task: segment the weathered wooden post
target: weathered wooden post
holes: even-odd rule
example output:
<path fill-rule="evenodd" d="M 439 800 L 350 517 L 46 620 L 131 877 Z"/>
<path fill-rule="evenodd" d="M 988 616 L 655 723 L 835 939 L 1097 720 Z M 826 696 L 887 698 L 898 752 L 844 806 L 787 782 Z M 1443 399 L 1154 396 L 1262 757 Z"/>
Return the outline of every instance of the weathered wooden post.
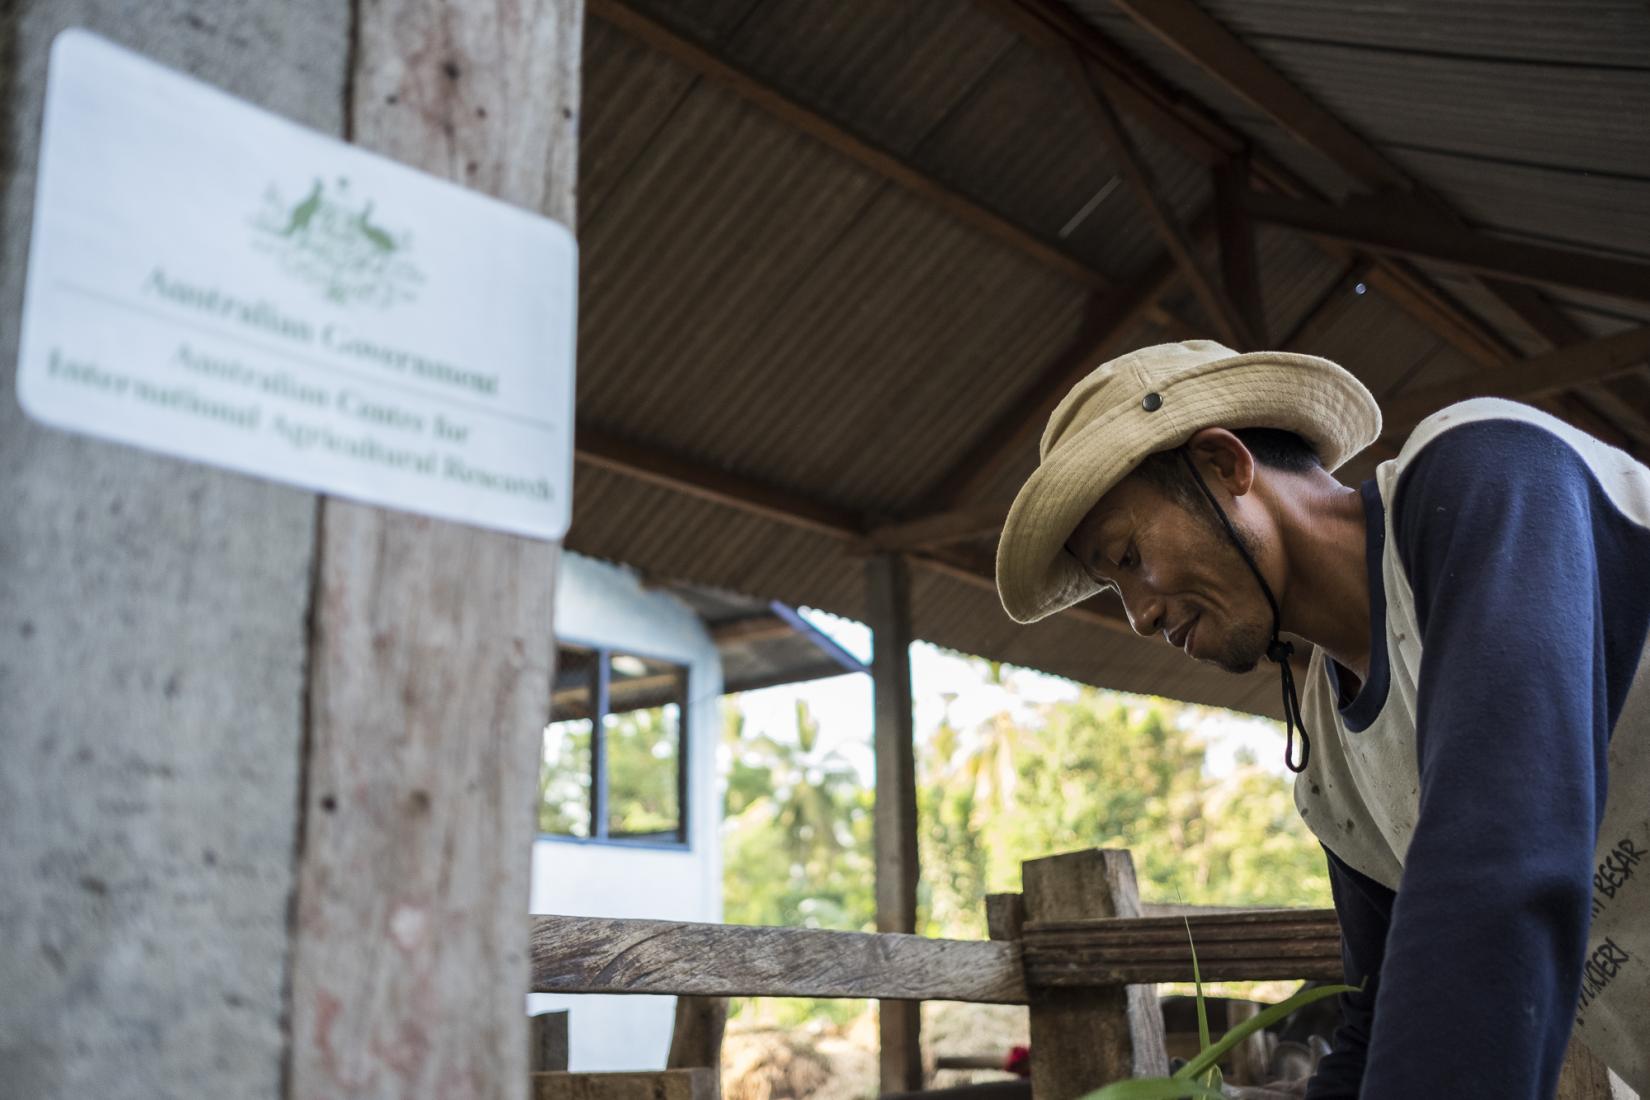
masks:
<path fill-rule="evenodd" d="M 671 1042 L 666 1063 L 667 1069 L 708 1068 L 713 1076 L 712 1096 L 722 1096 L 720 1081 L 721 1055 L 729 1007 L 728 999 L 723 997 L 679 996 L 677 1000 Z"/>
<path fill-rule="evenodd" d="M 881 554 L 867 559 L 867 621 L 873 632 L 873 678 L 875 701 L 875 874 L 878 932 L 915 932 L 918 869 L 912 699 L 909 652 L 912 639 L 909 567 L 899 555 Z M 915 1091 L 923 1086 L 920 1040 L 920 1002 L 882 1001 L 879 1005 L 880 1055 L 880 1086 L 883 1093 Z"/>
<path fill-rule="evenodd" d="M 22 1096 L 449 1097 L 526 1097 L 527 876 L 538 743 L 548 708 L 556 544 L 391 512 L 47 428 L 24 417 L 12 387 L 49 48 L 58 31 L 76 24 L 290 118 L 571 225 L 573 213 L 583 0 L 386 0 L 364 5 L 297 0 L 272 17 L 258 3 L 185 0 L 138 6 L 116 0 L 20 0 L 0 10 L 0 58 L 4 58 L 3 236 L 0 240 L 0 791 L 0 1065 L 5 1092 Z M 158 204 L 151 215 L 183 231 L 195 211 Z"/>
<path fill-rule="evenodd" d="M 1129 985 L 1094 989 L 1034 988 L 1030 991 L 1030 1030 L 1033 1093 L 1038 1100 L 1070 1100 L 1111 1082 L 1137 1076 L 1168 1075 L 1162 1017 L 1152 985 Z M 1131 856 L 1128 851 L 1090 849 L 1029 861 L 1021 865 L 1025 921 L 1029 922 L 1141 916 L 1139 897 Z"/>

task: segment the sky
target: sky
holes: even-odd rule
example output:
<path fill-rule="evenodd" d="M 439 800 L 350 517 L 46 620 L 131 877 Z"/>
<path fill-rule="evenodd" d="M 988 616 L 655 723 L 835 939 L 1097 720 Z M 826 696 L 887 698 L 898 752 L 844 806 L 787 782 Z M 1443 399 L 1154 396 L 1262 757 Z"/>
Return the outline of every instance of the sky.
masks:
<path fill-rule="evenodd" d="M 1036 705 L 1075 698 L 1079 689 L 1073 681 L 1027 669 L 1010 671 L 1011 691 L 985 683 L 976 667 L 961 655 L 918 641 L 911 649 L 915 735 L 920 743 L 933 733 L 949 707 L 953 727 L 970 730 L 1005 708 L 1013 708 L 1028 721 Z M 833 747 L 860 772 L 863 783 L 870 785 L 874 771 L 871 745 L 872 695 L 869 675 L 849 675 L 744 693 L 739 699 L 748 732 L 764 731 L 780 739 L 794 738 L 796 701 L 803 700 L 820 723 L 821 749 Z M 1263 768 L 1287 777 L 1283 761 L 1284 742 L 1281 725 L 1269 720 L 1211 708 L 1197 708 L 1189 720 L 1209 746 L 1206 769 L 1212 777 L 1226 774 L 1236 765 L 1238 753 L 1247 747 Z M 802 615 L 863 662 L 871 660 L 871 630 L 859 623 L 804 607 Z"/>

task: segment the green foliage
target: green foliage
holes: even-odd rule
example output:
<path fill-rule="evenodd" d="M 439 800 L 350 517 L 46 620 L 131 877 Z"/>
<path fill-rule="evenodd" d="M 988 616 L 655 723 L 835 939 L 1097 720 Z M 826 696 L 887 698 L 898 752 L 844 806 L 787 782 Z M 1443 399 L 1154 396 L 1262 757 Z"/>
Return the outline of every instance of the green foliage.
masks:
<path fill-rule="evenodd" d="M 540 765 L 538 809 L 538 832 L 545 834 L 587 837 L 590 831 L 591 723 L 587 718 L 554 722 L 547 731 L 545 756 Z"/>
<path fill-rule="evenodd" d="M 608 774 L 608 834 L 614 837 L 674 834 L 679 824 L 677 757 L 679 748 L 679 725 L 676 705 L 635 710 L 608 716 L 604 721 L 605 743 Z"/>
<path fill-rule="evenodd" d="M 860 785 L 856 771 L 840 753 L 822 748 L 818 723 L 800 702 L 794 737 L 747 733 L 737 716 L 724 722 L 724 749 L 731 759 L 727 814 L 724 824 L 724 919 L 730 923 L 868 930 L 874 926 L 873 864 L 871 855 L 872 791 Z"/>
<path fill-rule="evenodd" d="M 997 691 L 1006 702 L 998 712 L 964 729 L 945 717 L 917 745 L 919 836 L 919 931 L 933 936 L 984 937 L 984 894 L 1018 890 L 1021 861 L 1083 847 L 1127 847 L 1133 852 L 1144 895 L 1199 904 L 1327 905 L 1330 893 L 1321 849 L 1296 815 L 1288 782 L 1248 760 L 1218 779 L 1205 775 L 1205 747 L 1193 728 L 1202 711 L 1173 702 L 1084 689 L 1067 701 L 1030 707 L 1016 701 L 1013 669 L 971 658 L 982 691 Z M 755 733 L 745 730 L 735 698 L 726 703 L 723 748 L 727 790 L 724 848 L 725 919 L 731 923 L 865 929 L 874 927 L 874 864 L 871 850 L 872 794 L 846 759 L 824 746 L 816 720 L 800 706 L 794 731 Z"/>

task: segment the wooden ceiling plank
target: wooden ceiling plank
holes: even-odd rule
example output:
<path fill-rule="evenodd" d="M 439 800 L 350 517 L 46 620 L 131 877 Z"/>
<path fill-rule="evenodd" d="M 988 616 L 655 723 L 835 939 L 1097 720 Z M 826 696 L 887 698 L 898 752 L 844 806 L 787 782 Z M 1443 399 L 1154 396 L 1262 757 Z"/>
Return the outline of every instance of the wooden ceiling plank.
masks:
<path fill-rule="evenodd" d="M 1428 208 L 1391 202 L 1363 202 L 1343 207 L 1250 190 L 1244 197 L 1245 209 L 1257 220 L 1339 240 L 1367 251 L 1435 264 L 1513 282 L 1560 289 L 1573 289 L 1637 301 L 1650 301 L 1650 264 L 1488 236 L 1431 214 Z"/>

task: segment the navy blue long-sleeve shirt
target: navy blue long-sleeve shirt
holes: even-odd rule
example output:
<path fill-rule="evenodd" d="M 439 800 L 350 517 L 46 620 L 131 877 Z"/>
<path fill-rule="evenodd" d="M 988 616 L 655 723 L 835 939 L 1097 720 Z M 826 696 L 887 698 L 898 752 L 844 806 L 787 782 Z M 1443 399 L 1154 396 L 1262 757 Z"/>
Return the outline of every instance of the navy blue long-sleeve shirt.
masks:
<path fill-rule="evenodd" d="M 1350 981 L 1369 981 L 1364 993 L 1342 998 L 1346 1022 L 1308 1091 L 1309 1098 L 1550 1097 L 1575 1017 L 1587 947 L 1595 852 L 1607 794 L 1606 752 L 1650 629 L 1650 530 L 1615 507 L 1583 455 L 1537 423 L 1485 418 L 1441 432 L 1409 460 L 1391 493 L 1394 547 L 1411 591 L 1423 650 L 1413 708 L 1418 805 L 1397 891 L 1329 856 Z M 1352 737 L 1384 705 L 1388 682 L 1382 575 L 1371 567 L 1372 657 L 1370 680 L 1342 710 Z M 1382 495 L 1371 485 L 1364 490 L 1372 563 L 1385 555 Z"/>

